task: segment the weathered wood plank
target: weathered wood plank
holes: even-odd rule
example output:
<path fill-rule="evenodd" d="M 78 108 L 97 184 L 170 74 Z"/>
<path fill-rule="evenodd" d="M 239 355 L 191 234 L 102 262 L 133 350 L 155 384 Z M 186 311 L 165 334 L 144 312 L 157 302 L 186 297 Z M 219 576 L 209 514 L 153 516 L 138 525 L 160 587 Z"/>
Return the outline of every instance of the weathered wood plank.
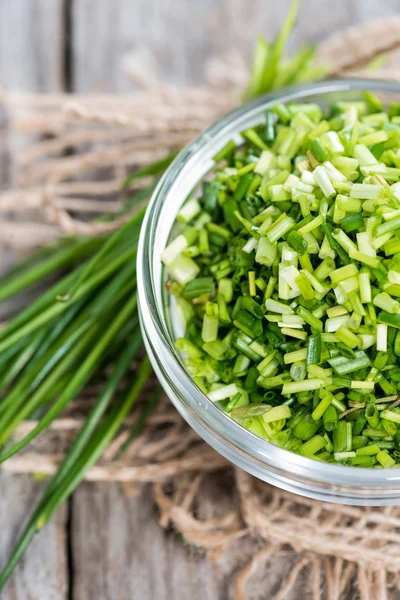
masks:
<path fill-rule="evenodd" d="M 173 531 L 163 531 L 157 522 L 157 512 L 148 486 L 135 495 L 127 493 L 127 488 L 116 484 L 83 484 L 74 495 L 72 512 L 73 598 L 77 600 L 153 600 L 234 600 L 234 583 L 237 572 L 247 564 L 256 545 L 248 539 L 239 539 L 231 544 L 228 552 L 221 553 L 216 561 L 207 558 L 201 550 L 187 544 Z M 267 568 L 250 578 L 246 590 L 246 600 L 257 600 L 270 598 L 276 593 L 298 559 L 290 553 L 280 551 L 271 557 Z M 221 484 L 221 473 L 207 478 L 203 485 L 198 511 L 202 518 L 215 516 L 226 502 L 231 508 L 236 497 L 229 482 Z M 287 600 L 310 596 L 310 584 L 306 577 L 300 577 L 293 591 L 287 596 Z"/>
<path fill-rule="evenodd" d="M 42 92 L 63 90 L 64 82 L 63 71 L 64 41 L 63 0 L 0 0 L 0 86 L 8 90 L 38 91 Z"/>
<path fill-rule="evenodd" d="M 67 600 L 69 581 L 67 553 L 67 509 L 65 505 L 51 521 L 38 534 L 12 575 L 5 589 L 1 594 L 2 600 Z M 36 503 L 42 494 L 46 484 L 34 482 L 30 475 L 11 475 L 0 471 L 0 570 L 4 566 Z M 6 117 L 0 110 L 0 188 L 10 185 L 11 173 L 7 139 Z M 1 304 L 0 311 L 0 320 L 7 318 L 19 310 L 31 298 L 33 293 L 29 292 L 22 297 L 13 298 Z M 0 245 L 0 276 L 7 272 L 21 257 L 11 249 Z"/>
<path fill-rule="evenodd" d="M 57 514 L 50 523 L 45 526 L 36 537 L 25 556 L 12 575 L 6 588 L 1 595 L 2 600 L 66 600 L 68 583 L 67 570 L 65 529 L 66 525 L 66 511 L 64 506 Z M 35 503 L 39 499 L 45 484 L 34 483 L 29 475 L 15 476 L 0 472 L 0 522 L 1 526 L 0 545 L 0 565 L 4 566 L 5 562 Z"/>
<path fill-rule="evenodd" d="M 58 91 L 64 86 L 64 55 L 66 39 L 66 24 L 64 6 L 70 6 L 72 19 L 71 48 L 73 88 L 78 91 L 125 91 L 135 89 L 123 69 L 124 62 L 132 53 L 162 80 L 179 84 L 204 81 L 206 63 L 210 57 L 234 50 L 239 51 L 246 59 L 250 58 L 257 32 L 263 32 L 271 39 L 283 21 L 291 0 L 269 3 L 264 0 L 172 0 L 125 0 L 96 2 L 91 0 L 49 0 L 0 0 L 0 84 L 3 88 L 36 91 Z M 317 42 L 345 26 L 396 14 L 398 7 L 398 0 L 337 0 L 333 3 L 327 3 L 322 12 L 320 0 L 303 0 L 296 29 L 292 37 L 291 47 L 306 42 Z"/>
<path fill-rule="evenodd" d="M 62 0 L 0 0 L 0 85 L 7 89 L 34 91 L 57 91 L 63 89 L 62 63 L 63 59 L 62 10 Z M 43 528 L 14 572 L 1 596 L 5 600 L 25 600 L 29 599 L 52 600 L 66 600 L 68 583 L 66 551 L 66 511 L 64 507 L 51 522 Z M 44 485 L 33 482 L 30 476 L 15 476 L 0 472 L 0 566 L 3 567 L 35 503 L 44 489 Z M 0 114 L 0 182 L 2 187 L 9 184 L 11 175 L 5 113 Z M 15 254 L 1 246 L 0 253 L 0 272 L 4 273 L 15 261 Z M 2 308 L 1 317 L 8 311 L 11 303 Z"/>
<path fill-rule="evenodd" d="M 222 599 L 219 577 L 200 552 L 186 546 L 172 533 L 166 535 L 157 522 L 157 516 L 147 487 L 138 496 L 127 494 L 122 486 L 115 484 L 83 484 L 74 495 L 72 514 L 73 587 L 75 600 L 123 600 L 168 600 L 180 598 L 210 600 Z"/>
<path fill-rule="evenodd" d="M 265 0 L 173 0 L 125 0 L 96 2 L 96 0 L 73 0 L 72 11 L 72 29 L 73 89 L 80 92 L 93 91 L 128 91 L 135 88 L 124 71 L 124 64 L 128 57 L 133 55 L 141 65 L 147 65 L 150 72 L 161 80 L 181 84 L 204 81 L 206 64 L 211 57 L 237 50 L 249 61 L 257 34 L 262 31 L 271 40 L 282 23 L 292 0 L 269 2 Z M 398 0 L 337 0 L 331 3 L 325 3 L 321 11 L 321 0 L 303 0 L 301 6 L 297 25 L 290 44 L 291 48 L 307 43 L 314 43 L 347 26 L 396 14 L 398 10 Z"/>

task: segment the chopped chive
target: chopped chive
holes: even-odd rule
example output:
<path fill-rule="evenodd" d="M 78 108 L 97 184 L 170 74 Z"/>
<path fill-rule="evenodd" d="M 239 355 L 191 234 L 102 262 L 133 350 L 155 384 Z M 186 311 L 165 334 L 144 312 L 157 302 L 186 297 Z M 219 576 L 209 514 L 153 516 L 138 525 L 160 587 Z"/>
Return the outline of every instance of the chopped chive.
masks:
<path fill-rule="evenodd" d="M 308 391 L 318 389 L 325 384 L 324 380 L 316 378 L 318 379 L 308 379 L 303 381 L 297 382 L 288 382 L 283 384 L 282 391 L 283 395 L 296 393 L 304 391 Z"/>
<path fill-rule="evenodd" d="M 297 310 L 297 314 L 307 323 L 313 328 L 317 330 L 317 331 L 321 333 L 323 329 L 323 324 L 321 320 L 317 318 L 307 309 L 301 306 L 299 306 Z"/>
<path fill-rule="evenodd" d="M 186 224 L 162 255 L 173 281 L 167 284 L 185 318 L 187 343 L 180 343 L 196 382 L 239 423 L 263 439 L 315 459 L 363 467 L 392 465 L 397 459 L 397 444 L 400 440 L 400 409 L 382 400 L 393 397 L 394 403 L 400 378 L 400 159 L 396 156 L 400 146 L 399 123 L 391 121 L 375 95 L 367 93 L 361 102 L 340 102 L 324 116 L 317 104 L 279 104 L 267 110 L 264 121 L 243 131 L 240 147 L 230 142 L 218 155 L 219 162 L 197 197 L 188 200 L 189 209 L 179 219 Z M 258 44 L 258 61 L 253 74 L 260 90 L 263 67 L 270 77 L 275 64 L 268 65 L 269 51 L 264 40 Z M 235 394 L 218 401 L 226 388 Z"/>
<path fill-rule="evenodd" d="M 385 450 L 381 450 L 377 455 L 376 457 L 378 461 L 383 467 L 388 468 L 393 467 L 396 463 L 396 462 Z"/>
<path fill-rule="evenodd" d="M 316 334 L 318 335 L 313 335 L 308 338 L 307 351 L 307 365 L 315 364 L 319 364 L 321 357 L 321 334 Z"/>
<path fill-rule="evenodd" d="M 318 162 L 322 163 L 327 160 L 328 156 L 328 152 L 327 151 L 321 143 L 316 139 L 312 141 L 311 146 L 310 148 L 312 153 L 317 160 Z"/>
<path fill-rule="evenodd" d="M 322 449 L 326 447 L 327 443 L 326 439 L 320 435 L 315 435 L 310 439 L 302 444 L 299 449 L 301 454 L 304 456 L 311 457 L 315 454 Z"/>
<path fill-rule="evenodd" d="M 291 410 L 289 406 L 284 404 L 272 408 L 262 415 L 262 419 L 264 423 L 271 423 L 275 421 L 279 421 L 281 419 L 285 419 L 291 417 Z"/>
<path fill-rule="evenodd" d="M 298 254 L 303 255 L 307 251 L 308 245 L 307 241 L 302 236 L 298 231 L 291 231 L 287 237 L 287 241 Z"/>
<path fill-rule="evenodd" d="M 325 410 L 323 414 L 323 421 L 324 429 L 329 432 L 333 431 L 337 427 L 338 423 L 338 419 L 337 412 L 336 408 L 332 405 L 329 405 Z"/>
<path fill-rule="evenodd" d="M 347 425 L 345 421 L 339 421 L 336 428 L 333 431 L 333 448 L 335 453 L 343 452 L 347 451 L 347 429 L 346 425 Z"/>
<path fill-rule="evenodd" d="M 319 403 L 312 413 L 312 418 L 316 421 L 317 421 L 323 417 L 326 411 L 330 406 L 333 399 L 333 398 L 332 394 L 328 393 Z M 324 420 L 324 426 L 326 429 L 326 423 Z"/>
<path fill-rule="evenodd" d="M 235 142 L 231 139 L 218 153 L 214 155 L 213 160 L 216 162 L 218 162 L 225 159 L 230 158 L 233 153 L 234 153 L 236 146 Z"/>

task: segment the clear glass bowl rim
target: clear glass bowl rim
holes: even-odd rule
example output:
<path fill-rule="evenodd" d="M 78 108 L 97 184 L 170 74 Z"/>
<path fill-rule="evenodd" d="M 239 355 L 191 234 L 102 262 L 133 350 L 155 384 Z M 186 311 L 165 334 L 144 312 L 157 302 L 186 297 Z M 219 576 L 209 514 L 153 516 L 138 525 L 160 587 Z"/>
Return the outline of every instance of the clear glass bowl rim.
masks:
<path fill-rule="evenodd" d="M 289 482 L 277 484 L 286 489 L 293 489 L 291 482 L 293 478 L 303 477 L 319 486 L 349 489 L 353 487 L 363 490 L 359 500 L 338 498 L 327 489 L 320 496 L 327 500 L 352 503 L 375 504 L 393 503 L 396 499 L 389 491 L 395 492 L 400 499 L 400 467 L 389 469 L 371 469 L 328 464 L 307 458 L 280 448 L 257 437 L 237 424 L 211 402 L 193 381 L 184 368 L 173 346 L 173 342 L 166 323 L 163 305 L 160 301 L 161 278 L 156 282 L 154 275 L 156 235 L 160 210 L 171 192 L 171 188 L 184 170 L 188 162 L 198 157 L 223 134 L 232 135 L 240 130 L 239 124 L 243 117 L 258 113 L 277 102 L 312 101 L 312 96 L 364 91 L 368 90 L 378 93 L 400 94 L 400 83 L 363 79 L 339 79 L 286 88 L 263 96 L 232 111 L 218 120 L 197 136 L 180 152 L 166 171 L 157 186 L 147 209 L 140 235 L 137 262 L 139 308 L 143 334 L 153 365 L 157 361 L 156 372 L 162 379 L 167 378 L 169 390 L 185 396 L 186 407 L 174 404 L 189 423 L 199 432 L 196 421 L 201 422 L 202 437 L 233 462 L 264 480 L 270 480 L 266 473 L 275 466 L 283 476 L 287 474 Z M 382 495 L 371 503 L 364 497 L 375 488 L 382 489 Z M 304 495 L 318 497 L 316 493 L 304 491 Z M 254 469 L 248 467 L 254 460 Z M 386 498 L 385 489 L 392 499 Z M 210 432 L 210 436 L 204 435 L 205 430 Z M 217 445 L 211 438 L 220 440 Z M 302 493 L 301 489 L 295 489 L 296 493 Z"/>

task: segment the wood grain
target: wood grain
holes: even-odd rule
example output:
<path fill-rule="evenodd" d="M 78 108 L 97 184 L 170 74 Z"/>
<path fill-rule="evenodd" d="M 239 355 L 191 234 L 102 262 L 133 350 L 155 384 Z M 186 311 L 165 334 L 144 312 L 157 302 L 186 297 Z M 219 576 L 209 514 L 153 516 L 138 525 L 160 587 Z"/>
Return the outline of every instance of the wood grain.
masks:
<path fill-rule="evenodd" d="M 35 538 L 27 553 L 12 575 L 6 588 L 1 595 L 2 600 L 66 600 L 68 582 L 66 552 L 66 507 L 62 507 L 50 523 L 45 526 Z M 44 483 L 34 483 L 30 475 L 16 476 L 0 473 L 0 522 L 1 526 L 0 545 L 0 565 L 3 566 L 34 505 L 37 501 L 44 488 Z"/>
<path fill-rule="evenodd" d="M 237 573 L 248 563 L 256 547 L 255 542 L 248 539 L 240 539 L 232 543 L 226 552 L 217 553 L 214 560 L 207 558 L 203 551 L 186 543 L 173 530 L 165 531 L 157 524 L 158 515 L 148 486 L 134 490 L 122 485 L 92 484 L 84 483 L 75 494 L 72 507 L 72 525 L 73 583 L 73 600 L 234 600 L 234 583 Z M 271 557 L 267 568 L 252 576 L 246 586 L 246 600 L 268 600 L 277 592 L 283 579 L 288 577 L 297 559 L 291 552 L 280 552 Z M 197 509 L 199 518 L 215 516 L 227 504 L 232 507 L 236 500 L 233 485 L 223 473 L 209 475 L 202 485 L 201 502 Z M 285 600 L 295 600 L 312 596 L 304 572 L 294 589 Z"/>
<path fill-rule="evenodd" d="M 124 69 L 127 60 L 131 59 L 156 80 L 182 84 L 204 82 L 207 62 L 212 56 L 219 56 L 236 51 L 250 61 L 256 37 L 261 32 L 272 40 L 283 21 L 292 0 L 269 1 L 265 0 L 175 0 L 102 0 L 73 0 L 72 11 L 72 37 L 73 89 L 80 92 L 107 91 L 125 92 L 135 89 Z M 291 50 L 305 43 L 317 43 L 337 30 L 375 18 L 398 14 L 398 0 L 336 0 L 330 3 L 319 0 L 303 0 L 296 25 L 289 46 Z"/>
<path fill-rule="evenodd" d="M 166 535 L 157 522 L 157 516 L 147 487 L 137 495 L 128 494 L 125 487 L 115 484 L 83 484 L 74 495 L 72 514 L 73 594 L 75 600 L 153 600 L 192 599 L 213 600 L 225 598 L 221 593 L 221 579 L 206 560 L 201 552 L 185 545 L 172 533 Z"/>
<path fill-rule="evenodd" d="M 64 45 L 63 22 L 63 0 L 0 0 L 0 87 L 15 90 L 38 91 L 58 91 L 62 89 L 64 84 L 63 67 Z"/>
<path fill-rule="evenodd" d="M 62 21 L 58 19 L 58 31 L 54 31 L 55 17 L 60 17 L 61 2 L 57 0 L 27 2 L 23 0 L 0 0 L 0 79 L 3 84 L 7 80 L 8 87 L 37 91 L 46 90 L 51 91 L 61 89 L 62 82 L 60 66 L 56 58 L 47 52 L 45 41 L 59 36 Z M 2 600 L 68 600 L 67 530 L 67 509 L 65 505 L 51 521 L 38 534 L 14 572 L 1 596 Z M 30 475 L 12 475 L 0 472 L 0 569 L 4 566 L 17 539 L 45 487 L 46 483 L 35 483 Z M 0 187 L 5 188 L 11 184 L 12 174 L 9 147 L 7 115 L 0 109 Z M 20 257 L 4 246 L 0 246 L 0 275 L 4 274 Z M 0 310 L 0 320 L 19 309 L 30 296 L 2 303 Z M 36 48 L 36 57 L 30 56 L 32 43 Z"/>
<path fill-rule="evenodd" d="M 269 1 L 263 0 L 142 0 L 30 0 L 0 0 L 0 85 L 6 89 L 37 91 L 56 91 L 62 89 L 65 83 L 64 54 L 70 52 L 72 81 L 72 89 L 78 91 L 129 91 L 135 88 L 123 68 L 128 59 L 132 58 L 158 80 L 181 84 L 204 81 L 207 61 L 214 56 L 237 51 L 249 62 L 257 33 L 262 32 L 271 40 L 284 19 L 291 0 Z M 291 49 L 303 43 L 315 43 L 346 26 L 396 14 L 398 10 L 398 0 L 339 0 L 325 4 L 322 11 L 320 0 L 303 0 L 297 23 L 289 45 Z M 67 23 L 66 16 L 69 10 L 71 18 L 70 46 L 66 51 Z"/>

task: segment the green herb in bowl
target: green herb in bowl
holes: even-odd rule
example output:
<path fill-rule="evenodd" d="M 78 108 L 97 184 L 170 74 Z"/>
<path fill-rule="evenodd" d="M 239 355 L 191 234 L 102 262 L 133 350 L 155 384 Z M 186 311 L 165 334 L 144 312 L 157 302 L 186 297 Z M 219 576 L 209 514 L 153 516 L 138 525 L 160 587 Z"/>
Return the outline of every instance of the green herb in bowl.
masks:
<path fill-rule="evenodd" d="M 279 104 L 266 112 L 264 122 L 241 133 L 241 143 L 230 142 L 215 155 L 215 169 L 202 186 L 200 197 L 191 197 L 178 213 L 177 234 L 161 255 L 169 275 L 168 289 L 176 298 L 176 309 L 186 324 L 186 335 L 175 342 L 189 373 L 206 394 L 236 421 L 263 439 L 308 457 L 328 462 L 367 467 L 392 467 L 398 462 L 400 447 L 400 105 L 391 105 L 386 113 L 376 95 L 365 93 L 363 102 L 339 102 L 325 109 L 316 104 Z"/>

